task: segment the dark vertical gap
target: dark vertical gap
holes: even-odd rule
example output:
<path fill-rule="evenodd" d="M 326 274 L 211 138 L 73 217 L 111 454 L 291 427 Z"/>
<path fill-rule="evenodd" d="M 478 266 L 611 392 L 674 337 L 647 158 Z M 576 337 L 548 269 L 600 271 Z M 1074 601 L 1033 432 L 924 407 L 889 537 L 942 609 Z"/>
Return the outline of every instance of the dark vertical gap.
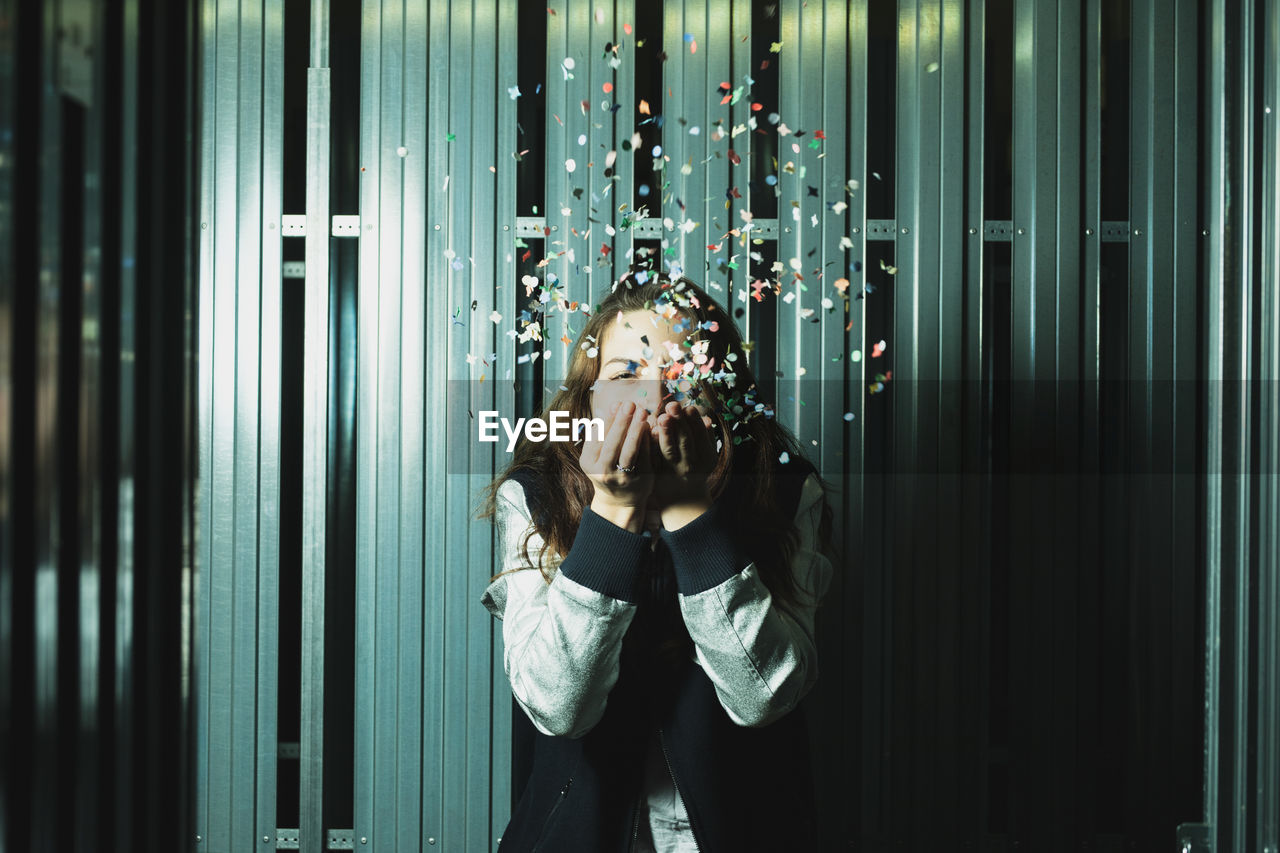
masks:
<path fill-rule="evenodd" d="M 537 298 L 537 286 L 529 293 L 524 278 L 540 279 L 538 264 L 545 252 L 545 239 L 540 238 L 518 238 L 516 244 L 517 254 L 515 292 L 516 330 L 523 333 L 530 322 L 543 322 L 544 315 Z M 514 381 L 516 417 L 528 417 L 539 413 L 542 398 L 541 383 L 541 371 L 537 369 L 541 356 L 536 362 L 531 359 L 531 352 L 541 352 L 542 348 L 538 341 L 531 339 L 524 343 L 512 338 L 514 345 L 514 367 L 512 376 L 503 376 L 503 382 L 510 380 Z"/>
<path fill-rule="evenodd" d="M 1103 355 L 1099 368 L 1102 391 L 1099 402 L 1099 453 L 1104 482 L 1100 509 L 1101 563 L 1098 567 L 1099 625 L 1097 672 L 1099 696 L 1108 697 L 1099 728 L 1097 776 L 1094 791 L 1098 833 L 1118 836 L 1125 831 L 1129 743 L 1126 726 L 1129 720 L 1129 566 L 1125 531 L 1127 486 L 1124 454 L 1127 366 L 1125 359 L 1128 333 L 1128 246 L 1120 241 L 1100 243 L 1100 348 Z"/>
<path fill-rule="evenodd" d="M 1100 351 L 1099 452 L 1104 479 L 1111 487 L 1103 489 L 1100 508 L 1101 562 L 1098 568 L 1099 626 L 1098 694 L 1110 698 L 1100 720 L 1095 804 L 1098 833 L 1122 838 L 1139 824 L 1131 812 L 1139 806 L 1130 800 L 1131 761 L 1139 755 L 1131 734 L 1133 682 L 1143 674 L 1133 667 L 1131 638 L 1141 634 L 1131 630 L 1130 575 L 1136 568 L 1128 558 L 1129 468 L 1128 451 L 1129 252 L 1127 243 L 1107 241 L 1106 221 L 1129 222 L 1131 0 L 1101 5 L 1100 36 L 1100 215 L 1104 224 L 1099 247 L 1099 283 L 1101 306 L 1098 334 Z"/>
<path fill-rule="evenodd" d="M 661 189 L 662 175 L 653 169 L 654 159 L 651 155 L 652 147 L 662 144 L 663 112 L 666 103 L 663 78 L 666 59 L 663 25 L 664 2 L 642 2 L 636 4 L 635 48 L 635 128 L 641 139 L 640 147 L 633 149 L 631 140 L 621 140 L 619 157 L 630 156 L 634 158 L 634 203 L 637 208 L 649 206 L 649 217 L 661 217 Z M 648 115 L 639 110 L 642 100 L 648 104 Z"/>
<path fill-rule="evenodd" d="M 753 216 L 760 219 L 778 219 L 778 166 L 776 162 L 778 146 L 776 127 L 780 120 L 779 57 L 770 51 L 771 44 L 780 41 L 780 23 L 777 4 L 753 3 L 751 17 L 751 64 L 747 73 L 755 81 L 748 92 L 753 104 L 751 115 L 757 125 L 740 145 L 749 146 L 749 189 Z M 761 105 L 759 110 L 754 109 L 755 104 Z"/>
<path fill-rule="evenodd" d="M 1003 534 L 1011 511 L 1009 474 L 1012 466 L 1009 450 L 1012 404 L 1012 242 L 989 239 L 985 234 L 985 222 L 970 223 L 983 233 L 984 317 L 990 325 L 988 419 L 991 476 L 990 537 L 991 549 L 987 592 L 989 609 L 987 663 L 989 670 L 986 752 L 981 756 L 988 791 L 983 826 L 989 835 L 1007 838 L 1017 824 L 1012 813 L 1017 797 L 1011 774 L 1014 759 L 1010 737 L 1014 696 L 1010 695 L 1012 678 L 1010 543 Z M 1013 45 L 1014 5 L 1012 0 L 987 0 L 983 10 L 984 41 L 983 160 L 983 215 L 988 222 L 1012 220 L 1013 94 Z"/>
<path fill-rule="evenodd" d="M 986 71 L 984 78 L 984 177 L 983 194 L 984 216 L 991 221 L 1012 220 L 1012 162 L 1013 152 L 1012 137 L 1013 23 L 1014 13 L 1012 0 L 988 0 L 984 8 L 984 23 L 986 30 L 984 64 Z M 983 228 L 983 223 L 973 223 L 974 227 Z"/>
<path fill-rule="evenodd" d="M 191 132 L 189 115 L 191 12 L 182 5 L 142 0 L 139 9 L 139 158 L 138 191 L 136 445 L 146 451 L 138 454 L 134 527 L 136 582 L 133 601 L 134 743 L 133 823 L 148 830 L 138 841 L 138 850 L 166 850 L 189 830 L 192 795 L 189 738 L 190 707 L 183 698 L 185 660 L 182 645 L 184 612 L 183 575 L 191 566 L 184 530 L 192 485 L 184 476 L 194 426 L 182 409 L 189 397 L 187 310 L 192 306 L 192 268 L 186 231 L 191 224 L 191 178 L 188 146 L 172 144 L 176 127 L 183 136 Z"/>
<path fill-rule="evenodd" d="M 323 824 L 326 828 L 354 826 L 354 750 L 356 539 L 356 458 L 357 322 L 359 241 L 355 239 L 330 240 L 330 331 L 327 547 L 326 564 Z M 359 190 L 361 13 L 359 0 L 333 0 L 330 9 L 332 87 L 331 108 L 331 202 L 335 213 L 356 213 L 359 209 Z"/>
<path fill-rule="evenodd" d="M 1130 87 L 1129 63 L 1131 50 L 1130 30 L 1131 0 L 1119 0 L 1101 5 L 1100 161 L 1101 178 L 1100 199 L 1102 221 L 1128 221 L 1129 217 Z"/>
<path fill-rule="evenodd" d="M 310 0 L 284 0 L 284 82 L 282 136 L 282 213 L 289 215 L 305 214 L 306 194 L 307 69 L 310 63 Z M 305 241 L 285 239 L 283 243 L 282 261 L 303 261 L 305 257 Z M 358 117 L 354 128 L 359 128 Z M 335 205 L 334 210 L 341 212 Z"/>
<path fill-rule="evenodd" d="M 281 281 L 280 471 L 279 475 L 280 499 L 277 740 L 282 747 L 277 755 L 277 826 L 298 827 L 300 822 L 300 766 L 298 749 L 283 746 L 299 744 L 301 723 L 302 519 L 302 444 L 303 434 L 302 391 L 304 366 L 305 284 L 302 278 L 288 278 Z M 285 0 L 283 36 L 284 82 L 282 128 L 282 213 L 288 215 L 302 215 L 306 213 L 308 68 L 310 64 L 310 3 L 306 0 Z M 305 262 L 305 238 L 287 237 L 282 239 L 281 262 Z M 331 212 L 342 212 L 335 204 Z"/>
<path fill-rule="evenodd" d="M 751 302 L 752 323 L 754 327 L 750 341 L 754 345 L 746 357 L 757 382 L 756 400 L 772 405 L 776 404 L 779 373 L 777 353 L 777 309 L 780 293 L 776 291 L 781 274 L 773 271 L 773 266 L 778 260 L 777 239 L 768 239 L 758 246 L 753 246 L 752 267 L 752 283 L 748 288 L 748 298 Z M 741 303 L 724 306 L 730 311 L 741 329 L 746 310 Z M 756 283 L 763 285 L 757 289 Z"/>
<path fill-rule="evenodd" d="M 517 83 L 520 94 L 516 104 L 517 123 L 516 180 L 517 217 L 545 216 L 545 177 L 547 22 L 548 12 L 544 6 L 527 2 L 519 4 L 518 25 L 521 36 L 517 41 Z"/>
<path fill-rule="evenodd" d="M 123 8 L 121 0 L 108 0 L 104 15 L 104 87 L 102 157 L 101 209 L 98 213 L 101 226 L 100 302 L 101 368 L 100 419 L 100 481 L 101 485 L 99 610 L 98 737 L 100 756 L 96 786 L 102 805 L 99 810 L 99 838 L 115 839 L 117 821 L 115 803 L 117 761 L 128 756 L 117 756 L 115 683 L 117 678 L 116 635 L 121 427 L 121 223 L 123 218 L 121 161 L 123 100 L 122 95 Z"/>
<path fill-rule="evenodd" d="M 0 346 L 12 346 L 13 392 L 12 419 L 12 494 L 36 496 L 36 438 L 35 425 L 37 352 L 36 319 L 39 273 L 39 229 L 36 215 L 13 215 L 14 284 L 12 291 L 13 304 L 12 341 L 0 341 Z M 13 565 L 12 612 L 12 736 L 2 747 L 13 762 L 9 767 L 34 768 L 34 588 L 36 511 L 34 500 L 14 500 L 10 503 Z M 42 87 L 39 83 L 41 31 L 39 2 L 19 2 L 12 40 L 16 55 L 12 114 L 15 118 L 13 151 L 16 163 L 33 164 L 39 162 Z M 4 838 L 12 850 L 31 850 L 31 786 L 7 771 L 3 775 L 8 814 Z M 13 171 L 13 211 L 36 211 L 39 207 L 39 169 L 16 167 Z"/>
<path fill-rule="evenodd" d="M 150 631 L 148 609 L 152 600 L 151 571 L 156 562 L 151 547 L 154 535 L 147 535 L 155 500 L 152 489 L 157 456 L 153 451 L 154 433 L 147 406 L 155 384 L 150 367 L 155 359 L 152 336 L 155 292 L 152 284 L 157 277 L 156 244 L 158 240 L 150 228 L 161 220 L 156 208 L 155 174 L 152 169 L 140 168 L 136 180 L 137 202 L 135 320 L 135 446 L 139 449 L 135 457 L 134 513 L 132 523 L 134 577 L 133 604 L 129 618 L 133 626 L 131 653 L 133 676 L 128 704 L 134 709 L 128 739 L 134 746 L 130 787 L 133 794 L 128 821 L 134 828 L 149 826 L 154 818 L 145 804 L 150 790 L 151 739 L 149 685 L 155 671 L 149 651 Z M 155 17 L 157 0 L 138 0 L 138 90 L 129 94 L 137 99 L 137 164 L 153 164 L 156 156 L 155 133 L 147 131 L 163 118 L 162 104 L 157 100 L 155 76 L 162 70 L 156 60 L 157 24 Z"/>
<path fill-rule="evenodd" d="M 60 153 L 61 180 L 59 217 L 60 273 L 57 390 L 58 551 L 57 578 L 57 797 L 66 808 L 76 808 L 77 755 L 74 747 L 79 741 L 79 682 L 80 629 L 79 611 L 80 529 L 79 506 L 82 478 L 79 434 L 82 369 L 81 352 L 83 317 L 84 241 L 84 138 L 85 108 L 65 96 L 60 99 L 62 133 Z M 75 821 L 56 821 L 58 848 L 70 850 L 74 842 Z"/>
<path fill-rule="evenodd" d="M 866 155 L 866 175 L 859 177 L 866 191 L 867 219 L 893 219 L 895 215 L 896 131 L 897 8 L 895 3 L 873 3 L 868 3 L 867 14 L 868 35 L 866 108 L 867 114 Z"/>
<path fill-rule="evenodd" d="M 1010 561 L 1008 537 L 998 534 L 1002 526 L 998 521 L 993 527 L 989 573 L 989 633 L 988 665 L 990 675 L 988 701 L 986 772 L 988 789 L 986 833 L 1004 835 L 1011 831 L 1010 750 L 1011 705 L 1010 684 Z M 1012 349 L 1011 304 L 1012 243 L 1008 241 L 987 241 L 985 245 L 984 280 L 984 315 L 990 318 L 990 397 L 991 519 L 1007 519 L 1010 511 L 1009 478 L 1011 463 L 1009 451 Z M 1012 129 L 1006 126 L 1006 135 L 996 136 L 997 141 L 1007 138 Z"/>

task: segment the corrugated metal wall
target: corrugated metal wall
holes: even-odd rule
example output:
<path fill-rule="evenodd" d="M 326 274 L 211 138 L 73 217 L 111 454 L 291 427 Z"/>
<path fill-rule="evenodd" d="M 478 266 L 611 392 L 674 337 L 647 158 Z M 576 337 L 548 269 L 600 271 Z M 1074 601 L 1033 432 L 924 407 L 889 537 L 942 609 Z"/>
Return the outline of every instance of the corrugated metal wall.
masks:
<path fill-rule="evenodd" d="M 0 708 L 5 766 L 0 835 L 7 849 L 493 849 L 519 792 L 528 744 L 514 743 L 498 626 L 477 602 L 492 569 L 492 532 L 470 514 L 502 457 L 472 440 L 476 410 L 534 414 L 561 378 L 581 317 L 528 303 L 523 277 L 590 306 L 632 250 L 657 249 L 739 312 L 766 393 L 842 495 L 840 535 L 850 556 L 820 620 L 823 675 L 809 703 L 827 848 L 1263 850 L 1280 845 L 1280 642 L 1275 494 L 1277 157 L 1280 9 L 1257 0 L 742 2 L 352 0 L 176 4 L 0 1 Z M 513 342 L 522 310 L 543 323 L 538 339 Z M 194 748 L 194 812 L 184 812 L 186 747 Z M 759 279 L 776 281 L 779 297 L 754 298 Z"/>
<path fill-rule="evenodd" d="M 193 470 L 195 409 L 191 320 L 196 290 L 193 229 L 195 22 L 188 8 L 164 2 L 3 2 L 0 7 L 0 851 L 169 850 L 192 838 L 191 667 L 194 569 Z"/>

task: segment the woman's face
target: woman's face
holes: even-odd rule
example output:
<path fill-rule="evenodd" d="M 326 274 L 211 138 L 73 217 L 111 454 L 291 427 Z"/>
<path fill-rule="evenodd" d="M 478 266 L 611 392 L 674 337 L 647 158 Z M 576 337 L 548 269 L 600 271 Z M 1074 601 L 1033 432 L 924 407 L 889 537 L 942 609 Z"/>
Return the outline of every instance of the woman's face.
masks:
<path fill-rule="evenodd" d="M 635 402 L 637 406 L 648 410 L 651 416 L 659 407 L 668 391 L 663 376 L 674 360 L 688 353 L 688 348 L 681 345 L 692 330 L 692 324 L 685 320 L 680 333 L 672 329 L 682 321 L 679 316 L 669 320 L 658 312 L 642 309 L 624 313 L 620 323 L 616 320 L 607 324 L 597 355 L 600 365 L 599 379 L 594 384 L 591 395 L 591 416 L 606 418 L 613 402 Z M 679 348 L 673 351 L 669 345 Z"/>

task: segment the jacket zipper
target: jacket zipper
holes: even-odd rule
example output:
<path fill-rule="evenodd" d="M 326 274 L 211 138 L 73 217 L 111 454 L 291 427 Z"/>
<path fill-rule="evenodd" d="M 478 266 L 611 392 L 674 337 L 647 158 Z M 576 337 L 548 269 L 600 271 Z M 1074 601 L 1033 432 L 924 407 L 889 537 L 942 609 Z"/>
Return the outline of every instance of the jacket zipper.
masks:
<path fill-rule="evenodd" d="M 677 792 L 687 809 L 688 801 L 684 799 L 684 795 L 680 790 L 678 782 L 672 769 L 668 753 L 665 744 L 665 739 L 662 738 L 662 730 L 660 726 L 658 732 L 667 768 Z M 698 841 L 698 831 L 693 819 L 692 813 L 689 814 L 690 827 L 694 837 L 694 841 L 695 849 L 700 851 L 701 847 Z"/>
<path fill-rule="evenodd" d="M 644 796 L 644 789 L 642 785 L 633 807 L 633 832 L 627 849 L 627 853 L 632 853 L 638 840 L 639 820 L 641 810 L 642 800 Z"/>
<path fill-rule="evenodd" d="M 565 800 L 568 790 L 571 787 L 573 780 L 571 776 L 560 793 L 559 797 L 549 812 L 537 839 L 531 849 L 531 853 L 538 850 L 544 835 L 554 815 L 563 801 Z"/>

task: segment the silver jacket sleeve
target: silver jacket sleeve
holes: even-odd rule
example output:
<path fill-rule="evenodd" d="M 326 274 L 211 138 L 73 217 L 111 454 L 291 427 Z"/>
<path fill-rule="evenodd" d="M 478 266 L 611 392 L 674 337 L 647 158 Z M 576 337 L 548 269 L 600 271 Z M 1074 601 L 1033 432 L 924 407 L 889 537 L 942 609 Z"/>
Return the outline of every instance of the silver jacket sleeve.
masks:
<path fill-rule="evenodd" d="M 635 615 L 637 605 L 589 588 L 556 570 L 549 585 L 536 568 L 527 568 L 498 578 L 485 590 L 482 601 L 492 614 L 503 621 L 504 665 L 515 698 L 538 730 L 552 736 L 582 737 L 603 717 L 608 694 L 618 679 L 621 642 Z M 510 479 L 501 486 L 498 496 L 497 532 L 501 571 L 525 565 L 519 551 L 532 522 L 522 485 Z M 529 542 L 529 556 L 536 561 L 544 539 L 535 532 Z"/>

